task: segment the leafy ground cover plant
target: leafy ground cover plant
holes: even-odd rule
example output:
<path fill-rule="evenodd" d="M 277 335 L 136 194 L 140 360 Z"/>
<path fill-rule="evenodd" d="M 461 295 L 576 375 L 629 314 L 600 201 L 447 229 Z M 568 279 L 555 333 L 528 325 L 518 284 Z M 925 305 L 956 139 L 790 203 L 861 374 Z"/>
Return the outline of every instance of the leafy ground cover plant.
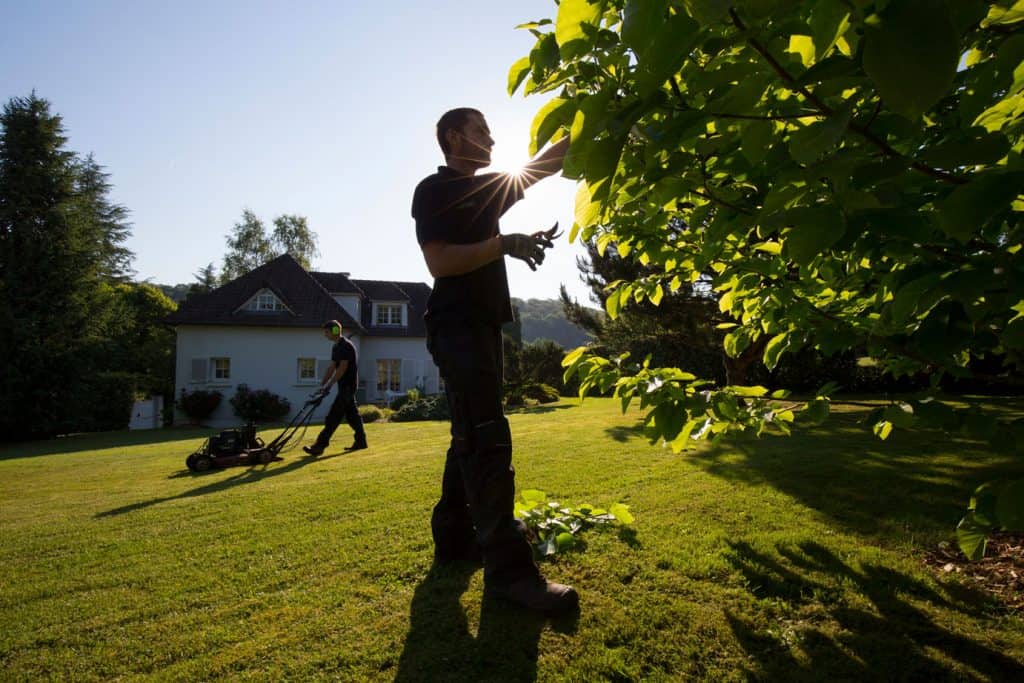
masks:
<path fill-rule="evenodd" d="M 582 543 L 579 534 L 586 529 L 597 526 L 621 525 L 628 526 L 633 524 L 635 518 L 629 511 L 629 506 L 619 503 L 614 504 L 607 510 L 588 504 L 582 504 L 576 507 L 564 505 L 557 501 L 549 501 L 545 491 L 528 489 L 521 492 L 521 500 L 516 502 L 514 515 L 526 525 L 530 532 L 530 539 L 537 555 L 543 559 L 558 553 L 580 548 Z"/>

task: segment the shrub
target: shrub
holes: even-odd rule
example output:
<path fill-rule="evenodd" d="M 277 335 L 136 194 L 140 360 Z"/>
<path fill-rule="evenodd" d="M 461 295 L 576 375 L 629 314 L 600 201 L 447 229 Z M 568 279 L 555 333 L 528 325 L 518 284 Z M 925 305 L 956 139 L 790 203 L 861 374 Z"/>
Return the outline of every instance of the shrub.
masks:
<path fill-rule="evenodd" d="M 372 405 L 363 405 L 358 407 L 358 411 L 364 423 L 375 422 L 383 418 L 382 410 Z"/>
<path fill-rule="evenodd" d="M 222 396 L 221 392 L 217 391 L 196 390 L 191 392 L 182 389 L 178 405 L 192 423 L 197 424 L 209 417 L 221 402 Z"/>
<path fill-rule="evenodd" d="M 542 404 L 557 402 L 560 398 L 559 391 L 550 385 L 542 383 L 532 383 L 523 387 L 523 394 L 526 398 L 534 400 Z"/>
<path fill-rule="evenodd" d="M 252 390 L 245 384 L 239 384 L 235 394 L 230 400 L 235 414 L 249 422 L 265 422 L 279 420 L 288 414 L 291 408 L 290 403 L 287 399 L 265 389 Z"/>
<path fill-rule="evenodd" d="M 445 420 L 450 418 L 447 402 L 444 396 L 439 394 L 422 398 L 416 401 L 409 401 L 393 414 L 390 419 L 394 422 L 432 420 Z"/>
<path fill-rule="evenodd" d="M 121 372 L 100 372 L 84 378 L 74 393 L 73 408 L 61 431 L 68 432 L 89 432 L 127 429 L 130 422 L 139 376 L 133 373 Z"/>

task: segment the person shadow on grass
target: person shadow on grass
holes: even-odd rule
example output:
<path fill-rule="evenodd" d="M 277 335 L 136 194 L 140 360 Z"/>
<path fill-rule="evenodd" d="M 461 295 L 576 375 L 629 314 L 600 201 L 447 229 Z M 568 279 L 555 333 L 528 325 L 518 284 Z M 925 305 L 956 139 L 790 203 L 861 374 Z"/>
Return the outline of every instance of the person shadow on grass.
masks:
<path fill-rule="evenodd" d="M 473 638 L 460 597 L 468 588 L 470 577 L 480 567 L 472 562 L 442 566 L 434 565 L 415 590 L 410 609 L 410 625 L 398 666 L 395 683 L 409 683 L 423 681 L 535 681 L 537 676 L 538 645 L 541 633 L 548 619 L 542 615 L 496 599 L 484 597 L 481 607 L 478 634 Z M 579 613 L 551 620 L 552 627 L 559 632 L 575 632 Z"/>

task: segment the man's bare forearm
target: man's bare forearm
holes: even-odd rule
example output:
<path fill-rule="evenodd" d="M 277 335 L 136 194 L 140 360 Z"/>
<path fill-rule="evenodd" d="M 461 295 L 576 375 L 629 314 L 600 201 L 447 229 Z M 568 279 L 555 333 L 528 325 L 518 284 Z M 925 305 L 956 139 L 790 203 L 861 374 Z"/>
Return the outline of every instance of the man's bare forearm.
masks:
<path fill-rule="evenodd" d="M 434 278 L 456 276 L 471 272 L 497 259 L 502 257 L 501 240 L 497 236 L 483 241 L 469 244 L 454 244 L 442 242 L 431 242 L 423 245 L 422 249 L 426 263 L 431 274 Z"/>
<path fill-rule="evenodd" d="M 562 172 L 564 159 L 569 145 L 569 137 L 566 136 L 546 149 L 523 168 L 521 175 L 527 187 L 544 178 Z"/>

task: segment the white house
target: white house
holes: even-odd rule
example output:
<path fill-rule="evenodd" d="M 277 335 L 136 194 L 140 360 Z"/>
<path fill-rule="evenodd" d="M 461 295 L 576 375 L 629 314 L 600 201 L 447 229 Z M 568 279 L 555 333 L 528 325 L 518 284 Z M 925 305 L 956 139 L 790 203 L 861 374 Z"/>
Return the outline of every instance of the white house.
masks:
<path fill-rule="evenodd" d="M 206 294 L 194 296 L 166 319 L 177 331 L 176 395 L 198 389 L 221 391 L 224 399 L 207 423 L 218 427 L 240 423 L 228 402 L 240 383 L 255 389 L 267 389 L 290 400 L 294 415 L 317 385 L 330 361 L 331 343 L 322 336 L 322 323 L 334 319 L 342 323 L 345 335 L 358 350 L 358 398 L 360 402 L 382 402 L 415 386 L 429 394 L 439 392 L 439 373 L 427 351 L 423 315 L 431 289 L 424 283 L 359 280 L 350 278 L 347 273 L 308 272 L 289 255 L 284 255 Z M 322 420 L 331 402 L 325 400 L 313 418 Z"/>

